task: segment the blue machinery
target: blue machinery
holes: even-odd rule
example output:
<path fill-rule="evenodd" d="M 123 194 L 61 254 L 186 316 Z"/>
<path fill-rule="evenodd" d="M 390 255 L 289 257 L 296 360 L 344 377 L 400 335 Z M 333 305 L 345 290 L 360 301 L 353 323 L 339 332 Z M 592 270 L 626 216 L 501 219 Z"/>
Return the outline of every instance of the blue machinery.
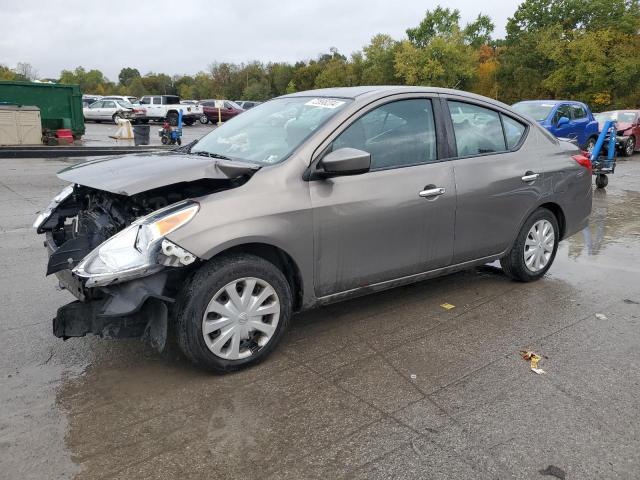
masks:
<path fill-rule="evenodd" d="M 168 121 L 165 121 L 163 128 L 159 130 L 159 134 L 161 138 L 161 143 L 164 145 L 170 144 L 172 145 L 176 144 L 181 145 L 182 129 L 182 109 L 178 109 L 178 117 L 177 126 L 173 127 Z"/>
<path fill-rule="evenodd" d="M 613 174 L 615 169 L 616 161 L 616 135 L 617 133 L 615 121 L 607 120 L 603 128 L 591 153 L 590 157 L 592 168 L 592 172 L 596 177 L 596 184 L 597 188 L 603 188 L 607 186 L 608 182 L 607 174 Z M 608 141 L 607 153 L 606 158 L 600 158 L 600 154 L 606 141 Z"/>

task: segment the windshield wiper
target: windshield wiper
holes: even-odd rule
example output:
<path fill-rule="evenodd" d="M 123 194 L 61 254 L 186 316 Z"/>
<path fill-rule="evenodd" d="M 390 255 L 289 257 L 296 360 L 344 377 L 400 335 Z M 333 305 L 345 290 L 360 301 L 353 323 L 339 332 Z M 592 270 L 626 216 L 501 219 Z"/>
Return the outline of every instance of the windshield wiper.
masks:
<path fill-rule="evenodd" d="M 214 158 L 225 160 L 233 160 L 233 159 L 227 156 L 221 154 L 208 152 L 204 151 L 200 151 L 196 152 L 190 152 L 191 154 L 195 154 L 200 156 L 204 156 Z"/>

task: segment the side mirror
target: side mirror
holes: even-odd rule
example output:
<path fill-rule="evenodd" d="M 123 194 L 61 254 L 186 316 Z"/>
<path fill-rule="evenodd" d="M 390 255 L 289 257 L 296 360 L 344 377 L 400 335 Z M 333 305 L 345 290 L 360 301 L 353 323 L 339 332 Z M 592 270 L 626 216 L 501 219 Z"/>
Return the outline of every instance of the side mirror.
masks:
<path fill-rule="evenodd" d="M 568 118 L 564 116 L 558 120 L 557 127 L 561 127 L 561 126 L 569 124 L 570 122 L 569 118 Z"/>
<path fill-rule="evenodd" d="M 340 176 L 361 174 L 369 171 L 371 166 L 371 154 L 364 151 L 352 148 L 341 148 L 327 154 L 321 161 L 319 165 L 319 173 L 323 176 Z"/>

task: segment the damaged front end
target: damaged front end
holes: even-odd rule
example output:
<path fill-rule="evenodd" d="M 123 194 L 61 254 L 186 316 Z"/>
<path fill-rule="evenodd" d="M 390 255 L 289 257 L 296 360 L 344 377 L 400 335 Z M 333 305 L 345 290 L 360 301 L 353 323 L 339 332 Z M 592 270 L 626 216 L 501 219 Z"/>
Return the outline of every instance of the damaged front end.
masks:
<path fill-rule="evenodd" d="M 45 243 L 49 256 L 46 275 L 55 274 L 61 287 L 73 294 L 77 300 L 59 308 L 53 322 L 53 335 L 64 339 L 92 334 L 120 338 L 141 336 L 160 351 L 164 348 L 168 326 L 169 309 L 185 280 L 200 261 L 195 255 L 165 237 L 197 216 L 199 205 L 195 198 L 238 186 L 248 180 L 246 174 L 232 178 L 219 174 L 217 178 L 204 178 L 172 184 L 130 194 L 121 188 L 118 193 L 76 183 L 66 187 L 38 217 L 34 225 L 38 233 L 46 236 Z"/>

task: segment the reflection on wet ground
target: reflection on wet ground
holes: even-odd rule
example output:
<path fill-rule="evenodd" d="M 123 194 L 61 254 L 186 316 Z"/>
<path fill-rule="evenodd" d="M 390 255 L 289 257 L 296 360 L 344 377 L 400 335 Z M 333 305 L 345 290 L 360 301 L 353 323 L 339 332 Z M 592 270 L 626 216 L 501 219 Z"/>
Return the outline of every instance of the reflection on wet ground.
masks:
<path fill-rule="evenodd" d="M 640 467 L 638 384 L 640 325 L 640 157 L 621 163 L 606 192 L 597 192 L 590 228 L 562 243 L 555 266 L 543 281 L 525 285 L 508 281 L 497 267 L 489 266 L 300 314 L 282 344 L 269 360 L 255 368 L 225 376 L 212 376 L 191 368 L 174 347 L 161 357 L 134 341 L 113 341 L 90 338 L 61 342 L 51 337 L 49 319 L 55 307 L 68 301 L 65 293 L 52 290 L 53 280 L 40 278 L 43 253 L 39 243 L 25 226 L 38 197 L 56 193 L 56 185 L 41 186 L 56 167 L 34 160 L 34 173 L 16 172 L 2 198 L 21 209 L 17 217 L 0 211 L 0 252 L 9 252 L 13 261 L 0 260 L 0 289 L 13 293 L 4 303 L 0 440 L 0 459 L 9 478 L 345 478 L 541 478 L 539 471 L 564 472 L 567 478 L 632 478 Z M 540 352 L 546 375 L 534 375 L 518 353 L 525 348 Z M 439 306 L 446 302 L 456 306 L 450 311 Z M 25 260 L 28 267 L 16 268 L 16 261 Z"/>

